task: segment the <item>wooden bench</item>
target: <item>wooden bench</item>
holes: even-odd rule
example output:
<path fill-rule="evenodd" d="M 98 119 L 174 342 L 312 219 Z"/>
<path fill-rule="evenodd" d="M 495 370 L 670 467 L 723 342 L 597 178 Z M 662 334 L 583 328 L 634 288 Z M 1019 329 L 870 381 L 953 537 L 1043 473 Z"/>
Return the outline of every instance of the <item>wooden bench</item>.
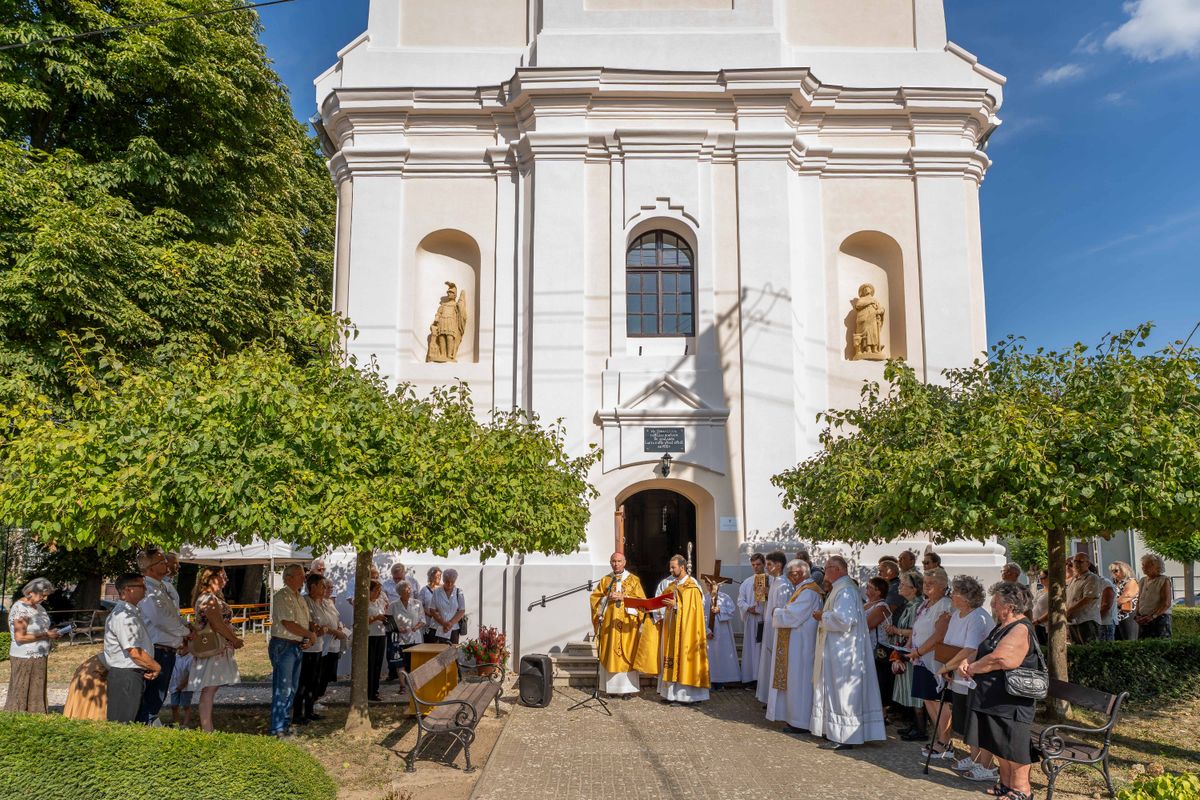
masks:
<path fill-rule="evenodd" d="M 1046 725 L 1034 724 L 1031 729 L 1033 747 L 1041 756 L 1041 767 L 1048 779 L 1047 800 L 1052 800 L 1055 780 L 1059 772 L 1073 764 L 1090 765 L 1099 770 L 1104 777 L 1110 797 L 1115 795 L 1110 775 L 1109 754 L 1112 732 L 1118 719 L 1121 706 L 1128 696 L 1127 691 L 1116 696 L 1094 689 L 1051 678 L 1046 700 L 1062 700 L 1073 706 L 1087 709 L 1105 716 L 1105 724 L 1099 727 L 1089 727 L 1077 724 L 1063 723 Z"/>
<path fill-rule="evenodd" d="M 86 639 L 89 644 L 94 644 L 97 636 L 103 638 L 108 611 L 104 609 L 97 609 L 90 612 L 79 612 L 72 621 L 73 627 L 68 636 L 68 640 L 71 644 L 75 643 L 77 637 Z"/>
<path fill-rule="evenodd" d="M 448 647 L 411 673 L 400 671 L 401 682 L 407 686 L 415 706 L 418 731 L 417 741 L 406 758 L 406 772 L 414 772 L 416 755 L 423 742 L 439 734 L 447 734 L 454 737 L 463 747 L 467 774 L 474 771 L 470 758 L 469 748 L 475 737 L 475 730 L 489 703 L 494 703 L 497 718 L 501 716 L 499 701 L 505 674 L 503 667 L 497 664 L 463 665 L 457 661 L 458 647 Z M 422 699 L 422 691 L 453 663 L 457 665 L 460 683 L 442 700 Z M 464 672 L 473 670 L 476 674 L 476 680 L 464 681 Z M 485 675 L 484 667 L 496 668 Z"/>

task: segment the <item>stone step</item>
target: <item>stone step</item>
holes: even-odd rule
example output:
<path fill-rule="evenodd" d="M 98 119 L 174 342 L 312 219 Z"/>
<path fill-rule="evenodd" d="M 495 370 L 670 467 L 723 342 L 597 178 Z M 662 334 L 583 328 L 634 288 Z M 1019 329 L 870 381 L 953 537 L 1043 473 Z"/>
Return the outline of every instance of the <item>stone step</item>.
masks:
<path fill-rule="evenodd" d="M 598 658 L 595 641 L 574 641 L 567 643 L 561 652 L 550 657 L 554 666 L 553 682 L 555 686 L 585 689 L 592 689 L 596 684 Z M 643 675 L 641 682 L 643 687 L 655 685 L 656 677 Z M 734 635 L 739 661 L 741 657 L 741 635 Z"/>

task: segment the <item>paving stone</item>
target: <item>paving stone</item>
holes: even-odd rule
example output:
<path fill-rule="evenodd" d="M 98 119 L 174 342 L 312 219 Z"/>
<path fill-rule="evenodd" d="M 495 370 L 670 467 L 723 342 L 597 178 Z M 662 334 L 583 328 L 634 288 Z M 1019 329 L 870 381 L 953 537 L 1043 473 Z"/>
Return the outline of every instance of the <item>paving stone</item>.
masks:
<path fill-rule="evenodd" d="M 711 700 L 698 706 L 666 706 L 649 689 L 630 700 L 609 700 L 612 718 L 595 708 L 566 710 L 588 694 L 578 689 L 556 688 L 552 704 L 545 710 L 516 706 L 471 797 L 475 800 L 595 800 L 611 796 L 629 800 L 721 800 L 732 797 L 760 800 L 807 796 L 819 787 L 820 797 L 860 800 L 901 797 L 952 798 L 979 797 L 984 785 L 965 781 L 943 768 L 934 768 L 924 777 L 919 744 L 896 739 L 835 753 L 817 749 L 822 739 L 785 734 L 782 723 L 766 722 L 761 705 L 748 690 L 734 689 L 713 692 Z"/>

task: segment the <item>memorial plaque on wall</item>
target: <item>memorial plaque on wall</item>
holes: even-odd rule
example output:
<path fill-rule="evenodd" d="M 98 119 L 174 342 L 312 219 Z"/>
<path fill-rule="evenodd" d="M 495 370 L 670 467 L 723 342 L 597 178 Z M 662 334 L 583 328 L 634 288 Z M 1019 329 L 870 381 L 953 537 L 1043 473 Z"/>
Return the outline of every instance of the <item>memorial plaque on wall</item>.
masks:
<path fill-rule="evenodd" d="M 675 453 L 685 453 L 685 444 L 684 427 L 646 427 L 644 431 L 644 452 L 662 453 L 666 452 Z"/>

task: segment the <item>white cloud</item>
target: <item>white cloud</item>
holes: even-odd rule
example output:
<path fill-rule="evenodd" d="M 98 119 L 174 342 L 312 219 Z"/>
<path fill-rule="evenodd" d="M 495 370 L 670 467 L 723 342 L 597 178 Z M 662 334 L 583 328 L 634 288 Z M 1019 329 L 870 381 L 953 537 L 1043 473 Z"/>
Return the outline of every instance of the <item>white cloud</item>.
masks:
<path fill-rule="evenodd" d="M 1099 53 L 1101 48 L 1101 43 L 1099 37 L 1096 33 L 1089 33 L 1079 40 L 1075 47 L 1073 52 L 1079 54 L 1094 55 Z"/>
<path fill-rule="evenodd" d="M 1122 50 L 1137 59 L 1154 61 L 1177 56 L 1200 57 L 1200 0 L 1133 0 L 1124 4 L 1124 9 L 1131 17 L 1105 39 L 1105 47 Z"/>
<path fill-rule="evenodd" d="M 1103 99 L 1106 103 L 1113 105 L 1122 105 L 1126 100 L 1125 92 L 1115 91 L 1106 94 Z"/>
<path fill-rule="evenodd" d="M 1082 76 L 1085 71 L 1079 64 L 1069 63 L 1060 66 L 1045 70 L 1038 78 L 1039 83 L 1045 85 L 1056 84 L 1076 79 Z"/>

